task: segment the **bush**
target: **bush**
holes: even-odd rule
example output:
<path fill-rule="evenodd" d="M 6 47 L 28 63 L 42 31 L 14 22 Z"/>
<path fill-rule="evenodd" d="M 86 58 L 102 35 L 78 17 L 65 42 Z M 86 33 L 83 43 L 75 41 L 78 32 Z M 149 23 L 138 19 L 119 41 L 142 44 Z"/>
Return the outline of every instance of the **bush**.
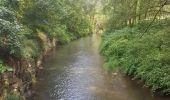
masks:
<path fill-rule="evenodd" d="M 25 59 L 29 59 L 38 57 L 41 53 L 41 50 L 40 50 L 37 42 L 33 40 L 25 39 L 24 41 L 23 39 L 21 50 L 21 57 Z"/>
<path fill-rule="evenodd" d="M 14 12 L 11 11 L 3 7 L 0 7 L 0 46 L 1 48 L 6 47 L 10 54 L 17 54 L 17 53 L 19 50 L 21 45 L 20 42 L 20 36 L 22 35 L 17 34 L 21 31 L 20 28 L 21 30 L 21 25 L 19 24 L 15 21 L 15 17 Z"/>
<path fill-rule="evenodd" d="M 55 28 L 53 37 L 57 38 L 57 42 L 61 44 L 65 44 L 70 42 L 71 40 L 71 35 L 70 34 L 66 32 L 66 28 L 64 26 L 60 26 L 60 27 Z"/>
<path fill-rule="evenodd" d="M 138 25 L 136 27 L 132 28 L 125 28 L 121 30 L 117 30 L 113 32 L 107 33 L 107 35 L 103 35 L 103 39 L 102 42 L 100 49 L 101 54 L 105 56 L 106 58 L 106 64 L 107 68 L 112 70 L 116 67 L 118 68 L 128 75 L 132 76 L 135 78 L 140 79 L 144 81 L 146 86 L 150 87 L 153 92 L 158 92 L 161 94 L 167 95 L 170 94 L 170 42 L 170 36 L 168 31 L 164 28 L 163 27 L 159 28 L 159 31 L 154 31 L 154 29 L 152 29 L 141 38 L 140 37 L 141 30 L 142 26 Z"/>

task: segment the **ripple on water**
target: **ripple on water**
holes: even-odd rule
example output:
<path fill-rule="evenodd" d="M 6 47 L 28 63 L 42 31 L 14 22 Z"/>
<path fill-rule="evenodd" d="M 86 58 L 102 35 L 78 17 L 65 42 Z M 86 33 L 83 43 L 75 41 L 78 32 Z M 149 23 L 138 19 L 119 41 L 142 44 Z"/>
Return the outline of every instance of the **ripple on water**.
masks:
<path fill-rule="evenodd" d="M 57 50 L 52 52 L 50 56 L 45 60 L 45 68 L 43 72 L 44 72 L 40 78 L 40 79 L 36 86 L 37 96 L 34 97 L 34 100 L 170 100 L 170 98 L 152 97 L 149 91 L 148 90 L 137 85 L 132 81 L 126 77 L 122 76 L 122 75 L 117 73 L 117 74 L 112 75 L 108 73 L 102 69 L 103 63 L 103 58 L 99 55 L 98 50 L 99 43 L 100 39 L 97 37 L 87 37 L 81 39 L 77 41 L 75 41 Z"/>

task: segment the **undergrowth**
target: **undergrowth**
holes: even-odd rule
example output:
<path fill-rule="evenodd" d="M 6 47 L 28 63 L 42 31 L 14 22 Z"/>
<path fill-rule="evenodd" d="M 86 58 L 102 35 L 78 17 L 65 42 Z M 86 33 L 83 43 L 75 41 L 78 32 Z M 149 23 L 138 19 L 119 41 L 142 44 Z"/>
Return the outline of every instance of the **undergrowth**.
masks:
<path fill-rule="evenodd" d="M 139 24 L 132 28 L 127 27 L 120 30 L 108 31 L 105 32 L 102 37 L 102 43 L 100 49 L 101 55 L 105 56 L 106 60 L 105 67 L 109 70 L 114 70 L 114 68 L 118 68 L 127 75 L 132 76 L 137 79 L 143 80 L 145 82 L 145 86 L 150 87 L 152 91 L 158 93 L 162 95 L 169 95 L 170 93 L 170 35 L 170 31 L 167 23 L 164 24 L 164 21 L 160 21 L 153 24 L 151 29 L 148 32 L 144 33 L 143 37 L 141 37 L 141 34 L 143 34 L 144 27 L 148 23 L 144 22 L 143 22 Z"/>

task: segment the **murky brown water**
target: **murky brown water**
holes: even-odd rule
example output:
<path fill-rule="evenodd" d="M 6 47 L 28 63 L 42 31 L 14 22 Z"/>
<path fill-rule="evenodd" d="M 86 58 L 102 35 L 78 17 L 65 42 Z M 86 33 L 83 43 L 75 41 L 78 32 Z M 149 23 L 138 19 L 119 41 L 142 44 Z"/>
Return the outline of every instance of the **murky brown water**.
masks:
<path fill-rule="evenodd" d="M 90 37 L 88 37 L 75 41 L 56 50 L 55 50 L 46 58 L 45 63 L 45 68 L 43 72 L 42 72 L 35 87 L 36 95 L 33 100 L 170 100 L 170 98 L 153 97 L 149 91 L 147 91 L 149 90 L 138 85 L 129 78 L 119 74 L 115 76 L 109 73 L 103 69 L 103 59 L 99 54 L 98 49 L 100 42 L 100 37 L 94 36 Z"/>

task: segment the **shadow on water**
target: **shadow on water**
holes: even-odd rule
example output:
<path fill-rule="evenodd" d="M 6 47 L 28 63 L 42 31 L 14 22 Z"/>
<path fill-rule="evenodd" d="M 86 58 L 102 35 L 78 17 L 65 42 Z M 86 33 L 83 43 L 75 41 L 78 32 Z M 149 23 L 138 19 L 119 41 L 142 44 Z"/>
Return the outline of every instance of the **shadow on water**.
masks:
<path fill-rule="evenodd" d="M 107 72 L 103 69 L 103 59 L 99 54 L 98 48 L 100 43 L 100 37 L 96 36 L 91 36 L 93 37 L 86 37 L 76 41 L 74 41 L 71 43 L 53 51 L 51 53 L 45 60 L 45 69 L 41 72 L 39 77 L 38 82 L 35 87 L 35 89 L 36 95 L 30 100 L 170 100 L 170 98 L 153 97 L 149 91 L 149 90 L 138 85 L 129 78 L 124 76 L 121 74 L 113 75 Z"/>

